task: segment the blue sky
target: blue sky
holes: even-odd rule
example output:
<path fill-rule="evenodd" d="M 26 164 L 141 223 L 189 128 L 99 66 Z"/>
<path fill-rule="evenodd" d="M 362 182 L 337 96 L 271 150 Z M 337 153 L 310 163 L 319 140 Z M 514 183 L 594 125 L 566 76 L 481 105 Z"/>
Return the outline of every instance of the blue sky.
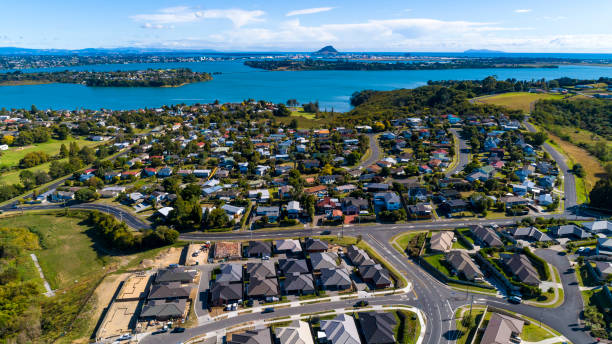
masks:
<path fill-rule="evenodd" d="M 364 1 L 301 1 L 297 2 L 276 0 L 239 1 L 183 0 L 63 0 L 59 1 L 39 0 L 3 1 L 0 25 L 0 46 L 13 46 L 33 48 L 84 48 L 141 47 L 185 49 L 214 49 L 224 51 L 311 51 L 329 43 L 342 51 L 462 51 L 468 49 L 489 49 L 513 52 L 612 52 L 612 0 L 579 1 L 464 1 L 450 0 L 408 1 L 390 0 Z"/>

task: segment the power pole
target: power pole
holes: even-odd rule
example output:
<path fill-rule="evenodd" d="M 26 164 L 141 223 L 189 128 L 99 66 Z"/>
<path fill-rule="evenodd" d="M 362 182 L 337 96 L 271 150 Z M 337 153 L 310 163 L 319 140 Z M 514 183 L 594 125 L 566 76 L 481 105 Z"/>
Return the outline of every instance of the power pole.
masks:
<path fill-rule="evenodd" d="M 469 314 L 470 319 L 472 315 L 472 311 L 473 301 L 474 296 L 472 293 L 471 298 L 470 309 Z"/>

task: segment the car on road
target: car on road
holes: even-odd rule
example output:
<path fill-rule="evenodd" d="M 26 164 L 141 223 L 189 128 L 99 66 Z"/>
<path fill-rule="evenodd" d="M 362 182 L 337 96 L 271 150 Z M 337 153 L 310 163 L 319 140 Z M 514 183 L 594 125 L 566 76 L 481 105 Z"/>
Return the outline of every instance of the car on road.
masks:
<path fill-rule="evenodd" d="M 361 300 L 357 302 L 354 306 L 355 307 L 365 307 L 369 305 L 369 302 L 364 300 Z"/>
<path fill-rule="evenodd" d="M 168 329 L 167 328 L 163 328 L 163 329 L 158 330 L 152 333 L 154 335 L 158 334 L 167 333 L 168 331 Z"/>
<path fill-rule="evenodd" d="M 321 235 L 327 235 L 331 234 L 331 231 L 329 230 L 325 230 L 321 232 Z"/>
<path fill-rule="evenodd" d="M 270 313 L 275 312 L 275 309 L 272 307 L 267 307 L 269 308 L 265 308 L 262 312 L 262 314 Z"/>
<path fill-rule="evenodd" d="M 185 328 L 183 327 L 177 327 L 173 329 L 172 332 L 173 333 L 181 333 L 185 332 Z"/>
<path fill-rule="evenodd" d="M 124 334 L 120 336 L 117 340 L 120 341 L 129 340 L 133 337 L 129 334 Z"/>
<path fill-rule="evenodd" d="M 508 302 L 515 304 L 520 304 L 522 302 L 522 298 L 521 297 L 517 295 L 513 295 L 508 298 Z"/>

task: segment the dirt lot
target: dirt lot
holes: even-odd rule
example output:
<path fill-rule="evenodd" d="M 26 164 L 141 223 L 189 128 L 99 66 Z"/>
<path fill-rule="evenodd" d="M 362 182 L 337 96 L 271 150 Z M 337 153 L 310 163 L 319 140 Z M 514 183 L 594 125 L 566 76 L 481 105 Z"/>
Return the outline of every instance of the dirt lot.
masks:
<path fill-rule="evenodd" d="M 156 268 L 163 268 L 167 267 L 172 264 L 178 264 L 180 259 L 183 248 L 181 247 L 172 247 L 163 251 L 157 256 L 153 259 L 145 259 L 141 262 L 140 267 L 141 269 Z"/>
<path fill-rule="evenodd" d="M 130 326 L 135 324 L 135 320 L 134 316 L 139 305 L 139 301 L 130 301 L 126 302 L 113 302 L 105 318 L 98 331 L 97 336 L 99 338 L 107 338 L 121 335 L 122 334 L 131 332 Z"/>
<path fill-rule="evenodd" d="M 203 265 L 207 263 L 208 259 L 209 250 L 205 248 L 202 244 L 189 244 L 188 248 L 186 260 L 186 266 L 199 265 Z M 195 253 L 198 256 L 194 256 Z"/>

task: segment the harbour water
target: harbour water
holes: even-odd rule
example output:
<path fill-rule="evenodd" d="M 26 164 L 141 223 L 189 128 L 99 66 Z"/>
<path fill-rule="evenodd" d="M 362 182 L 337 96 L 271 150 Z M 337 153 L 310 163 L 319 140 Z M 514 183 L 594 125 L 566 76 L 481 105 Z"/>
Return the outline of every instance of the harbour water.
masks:
<path fill-rule="evenodd" d="M 212 102 L 216 100 L 223 102 L 238 102 L 246 99 L 265 100 L 276 102 L 284 102 L 290 99 L 296 99 L 300 102 L 318 101 L 322 109 L 345 111 L 350 109 L 349 98 L 354 92 L 366 89 L 387 90 L 402 88 L 413 88 L 424 85 L 430 80 L 479 80 L 491 75 L 499 79 L 513 78 L 523 80 L 566 77 L 582 79 L 596 79 L 600 77 L 612 77 L 612 67 L 577 65 L 565 65 L 558 68 L 486 69 L 427 70 L 411 71 L 293 71 L 271 72 L 245 67 L 240 59 L 231 61 L 110 65 L 99 65 L 41 69 L 37 71 L 72 70 L 95 70 L 99 71 L 186 67 L 196 71 L 215 73 L 213 81 L 191 84 L 175 88 L 141 88 L 87 87 L 83 85 L 67 84 L 53 84 L 18 86 L 0 86 L 0 108 L 29 108 L 32 104 L 41 109 L 133 109 L 183 103 L 187 104 Z"/>

